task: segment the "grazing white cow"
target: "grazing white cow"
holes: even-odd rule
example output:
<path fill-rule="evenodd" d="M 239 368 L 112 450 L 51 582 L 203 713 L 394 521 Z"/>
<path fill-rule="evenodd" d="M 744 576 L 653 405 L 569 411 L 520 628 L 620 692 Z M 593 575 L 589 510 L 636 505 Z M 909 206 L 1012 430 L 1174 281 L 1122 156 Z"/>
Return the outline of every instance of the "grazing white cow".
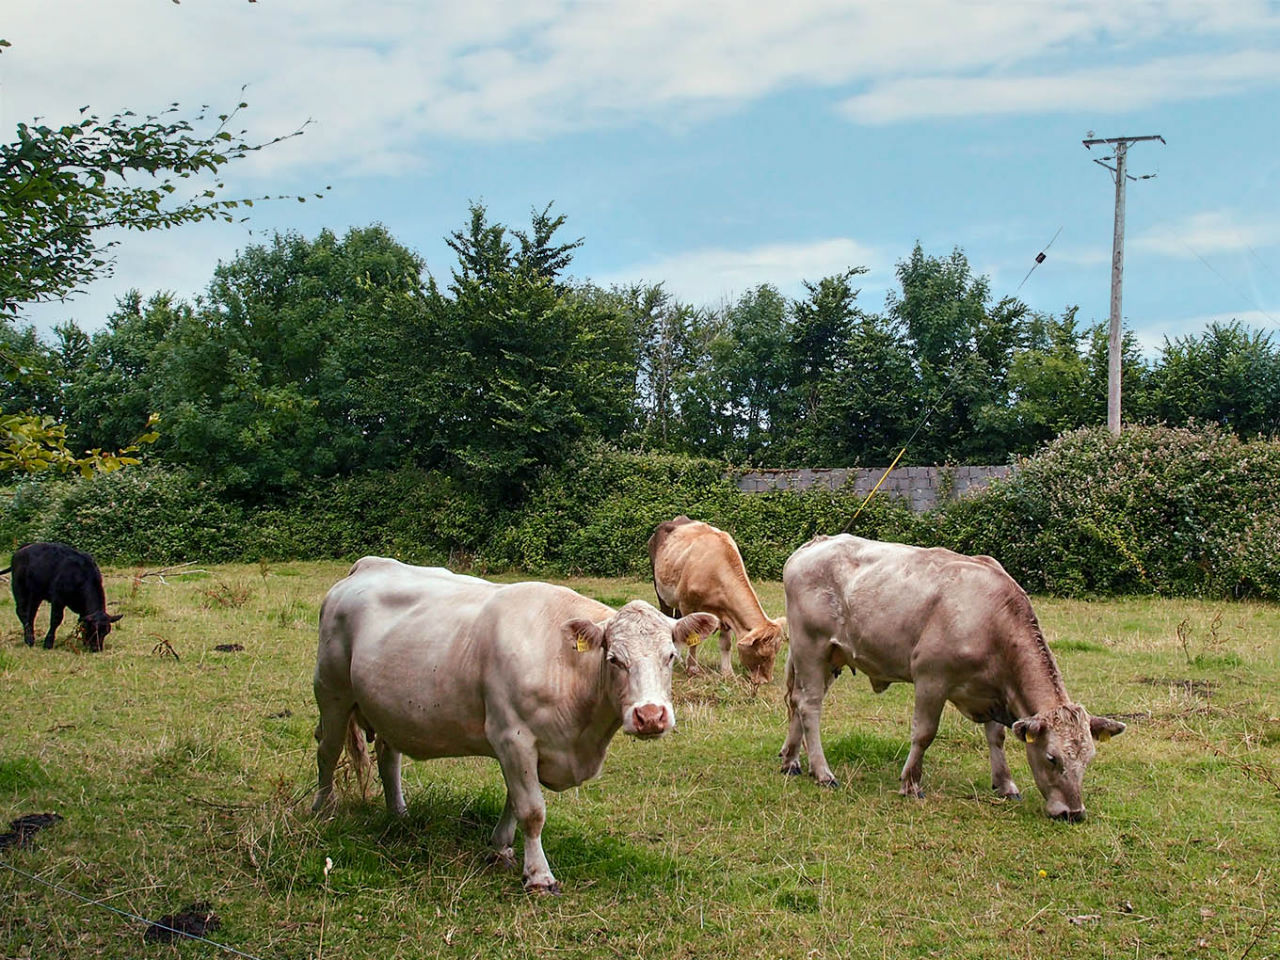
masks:
<path fill-rule="evenodd" d="M 1032 775 L 1045 798 L 1048 816 L 1073 822 L 1085 818 L 1081 780 L 1096 751 L 1093 743 L 1124 732 L 1123 722 L 1091 715 L 1071 700 L 1024 591 L 995 559 L 843 535 L 817 538 L 795 551 L 785 564 L 784 579 L 791 644 L 786 673 L 790 730 L 781 752 L 784 773 L 800 773 L 799 750 L 807 746 L 810 772 L 822 785 L 836 783 L 822 749 L 819 728 L 822 701 L 829 684 L 845 665 L 865 673 L 877 694 L 896 681 L 916 685 L 910 751 L 901 774 L 901 793 L 921 796 L 922 755 L 935 737 L 942 709 L 949 700 L 970 720 L 984 724 L 989 747 L 993 789 L 1001 796 L 1019 797 L 1004 754 L 1005 727 L 1025 742 Z"/>
<path fill-rule="evenodd" d="M 493 756 L 499 761 L 508 791 L 504 812 L 491 838 L 497 860 L 514 865 L 513 842 L 517 823 L 525 836 L 523 879 L 527 891 L 559 892 L 540 842 L 546 807 L 539 784 L 559 792 L 598 775 L 609 743 L 618 729 L 640 738 L 660 737 L 676 726 L 670 686 L 676 643 L 715 631 L 716 617 L 699 612 L 674 621 L 640 600 L 615 610 L 563 587 L 537 582 L 502 585 L 436 568 L 414 567 L 386 558 L 365 557 L 329 591 L 322 606 L 314 689 L 321 717 L 317 728 L 319 787 L 314 806 L 319 811 L 331 804 L 334 770 L 344 743 L 359 769 L 369 763 L 361 730 L 377 743 L 377 765 L 389 811 L 400 816 L 406 812 L 400 777 L 401 757 Z"/>

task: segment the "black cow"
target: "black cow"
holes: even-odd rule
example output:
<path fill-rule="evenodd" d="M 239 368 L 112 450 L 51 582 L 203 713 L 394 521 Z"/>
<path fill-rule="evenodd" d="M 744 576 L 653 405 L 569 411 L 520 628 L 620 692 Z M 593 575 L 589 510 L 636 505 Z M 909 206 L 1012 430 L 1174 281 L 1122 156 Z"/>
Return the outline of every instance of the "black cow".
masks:
<path fill-rule="evenodd" d="M 61 624 L 65 607 L 79 614 L 85 645 L 93 652 L 101 651 L 112 624 L 121 619 L 122 615 L 108 616 L 101 574 L 92 558 L 87 554 L 61 543 L 37 542 L 20 547 L 13 555 L 11 568 L 0 570 L 0 574 L 12 571 L 12 589 L 19 618 L 23 626 L 25 644 L 35 646 L 34 623 L 39 606 L 45 600 L 51 604 L 50 626 L 43 642 L 46 649 L 53 648 L 57 628 Z"/>

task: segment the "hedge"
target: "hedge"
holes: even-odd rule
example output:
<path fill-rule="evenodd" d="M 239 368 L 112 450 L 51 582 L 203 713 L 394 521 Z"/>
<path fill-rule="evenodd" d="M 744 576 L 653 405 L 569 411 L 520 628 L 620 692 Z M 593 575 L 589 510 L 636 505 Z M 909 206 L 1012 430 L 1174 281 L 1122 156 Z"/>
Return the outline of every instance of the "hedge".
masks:
<path fill-rule="evenodd" d="M 565 462 L 536 474 L 520 509 L 495 512 L 476 488 L 444 474 L 409 469 L 317 482 L 270 506 L 249 508 L 221 489 L 181 470 L 142 466 L 81 481 L 27 481 L 10 490 L 0 526 L 0 543 L 15 544 L 35 539 L 64 540 L 88 550 L 105 563 L 352 558 L 371 553 L 483 572 L 513 569 L 535 574 L 647 575 L 647 538 L 658 523 L 683 512 L 732 532 L 753 577 L 776 580 L 789 553 L 816 534 L 844 531 L 862 499 L 851 490 L 742 494 L 731 470 L 718 461 L 627 452 L 600 443 L 579 444 Z M 888 499 L 876 498 L 850 530 L 859 535 L 994 555 L 1030 591 L 1076 596 L 1124 593 L 1280 597 L 1280 442 L 1262 439 L 1246 442 L 1216 428 L 1132 427 L 1117 439 L 1098 429 L 1075 430 L 1053 441 L 983 492 L 919 515 Z"/>

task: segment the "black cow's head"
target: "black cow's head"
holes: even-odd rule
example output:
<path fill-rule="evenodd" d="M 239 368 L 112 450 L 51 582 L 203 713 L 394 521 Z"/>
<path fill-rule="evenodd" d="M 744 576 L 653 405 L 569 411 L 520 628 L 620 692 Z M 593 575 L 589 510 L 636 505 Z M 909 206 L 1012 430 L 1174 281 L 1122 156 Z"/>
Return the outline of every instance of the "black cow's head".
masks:
<path fill-rule="evenodd" d="M 98 611 L 81 618 L 81 627 L 83 643 L 91 652 L 102 652 L 104 645 L 105 639 L 112 629 L 112 624 L 120 620 L 123 615 L 119 614 L 112 616 L 103 611 Z"/>

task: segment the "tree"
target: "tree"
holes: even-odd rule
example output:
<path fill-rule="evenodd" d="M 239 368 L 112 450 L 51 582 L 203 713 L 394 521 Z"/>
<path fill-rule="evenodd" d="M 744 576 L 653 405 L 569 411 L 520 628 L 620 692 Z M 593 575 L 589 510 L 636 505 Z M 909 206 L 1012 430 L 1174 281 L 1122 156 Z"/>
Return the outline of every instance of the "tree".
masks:
<path fill-rule="evenodd" d="M 635 429 L 649 444 L 663 450 L 680 449 L 683 434 L 679 399 L 685 379 L 693 373 L 699 363 L 694 331 L 698 324 L 698 311 L 677 300 L 659 284 L 649 285 L 637 284 L 616 292 L 628 319 L 636 351 L 634 390 L 636 401 Z"/>
<path fill-rule="evenodd" d="M 16 315 L 23 304 L 66 298 L 94 279 L 110 274 L 113 265 L 107 253 L 118 241 L 101 237 L 110 227 L 146 231 L 214 219 L 234 221 L 241 206 L 253 206 L 253 199 L 220 199 L 224 184 L 216 179 L 225 165 L 263 147 L 302 133 L 302 129 L 263 144 L 252 144 L 226 126 L 247 103 L 241 103 L 231 113 L 219 115 L 214 127 L 200 132 L 195 125 L 210 123 L 202 112 L 192 120 L 167 119 L 179 109 L 175 103 L 164 115 L 138 118 L 129 110 L 104 119 L 82 107 L 80 120 L 60 126 L 18 124 L 16 141 L 0 145 L 0 312 Z"/>
<path fill-rule="evenodd" d="M 1077 307 L 1070 307 L 1060 318 L 1049 315 L 1033 314 L 1027 322 L 1021 346 L 1012 352 L 1006 381 L 1008 396 L 1006 404 L 989 404 L 982 412 L 985 425 L 1001 437 L 1009 453 L 1026 454 L 1062 433 L 1082 426 L 1098 424 L 1105 420 L 1105 393 L 1095 395 L 1091 389 L 1090 363 L 1087 351 L 1092 341 L 1092 330 L 1079 330 L 1076 319 Z"/>
<path fill-rule="evenodd" d="M 378 226 L 351 229 L 342 239 L 326 229 L 312 240 L 293 234 L 277 234 L 269 245 L 253 245 L 218 267 L 201 306 L 175 318 L 155 352 L 157 361 L 151 373 L 150 397 L 168 425 L 160 453 L 197 470 L 248 496 L 261 497 L 296 488 L 304 480 L 396 465 L 414 459 L 413 430 L 420 422 L 421 410 L 387 387 L 430 376 L 441 352 L 423 340 L 423 261 Z"/>
<path fill-rule="evenodd" d="M 727 311 L 727 349 L 720 355 L 719 376 L 726 382 L 733 397 L 735 420 L 734 430 L 735 442 L 730 449 L 735 460 L 758 461 L 774 439 L 771 432 L 782 408 L 788 374 L 789 302 L 773 285 L 762 285 L 744 294 Z"/>
<path fill-rule="evenodd" d="M 832 385 L 849 371 L 848 345 L 862 313 L 855 304 L 859 291 L 850 282 L 867 270 L 859 266 L 814 282 L 804 281 L 808 297 L 794 303 L 785 351 L 786 387 L 773 416 L 778 427 L 786 430 L 785 438 L 775 431 L 773 457 L 784 457 L 787 461 L 827 465 L 839 456 L 831 445 L 829 403 L 833 400 Z"/>
<path fill-rule="evenodd" d="M 1273 435 L 1280 431 L 1280 353 L 1270 333 L 1248 329 L 1236 321 L 1226 324 L 1213 322 L 1204 333 L 1165 340 L 1160 356 L 1150 373 L 1149 414 L 1171 424 L 1184 424 L 1191 420 L 1214 422 L 1244 437 L 1260 434 Z"/>
<path fill-rule="evenodd" d="M 532 238 L 517 232 L 521 250 L 513 252 L 503 225 L 489 223 L 484 206 L 472 203 L 468 228 L 454 233 L 449 244 L 460 257 L 448 293 L 431 303 L 442 325 L 438 376 L 445 385 L 446 406 L 434 411 L 451 468 L 479 482 L 495 499 L 508 501 L 518 496 L 536 468 L 559 461 L 578 436 L 609 436 L 625 421 L 635 383 L 634 325 L 625 314 L 593 295 L 584 295 L 555 281 L 579 242 L 556 246 L 551 240 L 564 219 L 542 220 L 535 211 Z"/>
<path fill-rule="evenodd" d="M 1011 356 L 1022 335 L 1027 308 L 1014 298 L 1005 298 L 991 308 L 989 279 L 973 275 L 964 253 L 957 248 L 946 258 L 926 256 L 918 243 L 908 258 L 898 264 L 897 273 L 903 293 L 889 295 L 890 313 L 902 325 L 910 342 L 919 377 L 919 417 L 933 411 L 907 456 L 916 462 L 939 462 L 950 458 L 968 462 L 998 462 L 1006 457 L 1005 443 L 994 427 L 998 419 L 990 414 L 1007 403 L 1006 377 Z"/>
<path fill-rule="evenodd" d="M 303 130 L 257 145 L 227 127 L 245 103 L 241 104 L 215 121 L 200 113 L 192 120 L 171 117 L 180 109 L 174 104 L 162 115 L 139 118 L 128 110 L 103 119 L 82 107 L 78 121 L 59 126 L 19 123 L 15 141 L 0 145 L 0 317 L 15 318 L 23 305 L 68 297 L 113 269 L 108 250 L 119 241 L 102 237 L 111 227 L 147 231 L 211 219 L 234 220 L 239 206 L 252 206 L 253 199 L 221 199 L 218 176 L 225 165 L 267 145 L 300 134 Z M 0 420 L 0 469 L 24 471 L 47 469 L 113 469 L 132 460 L 128 455 L 75 457 L 66 446 L 66 429 L 47 416 L 19 411 Z M 22 360 L 7 356 L 1 359 L 17 376 Z M 155 433 L 148 426 L 136 442 L 150 442 Z"/>

